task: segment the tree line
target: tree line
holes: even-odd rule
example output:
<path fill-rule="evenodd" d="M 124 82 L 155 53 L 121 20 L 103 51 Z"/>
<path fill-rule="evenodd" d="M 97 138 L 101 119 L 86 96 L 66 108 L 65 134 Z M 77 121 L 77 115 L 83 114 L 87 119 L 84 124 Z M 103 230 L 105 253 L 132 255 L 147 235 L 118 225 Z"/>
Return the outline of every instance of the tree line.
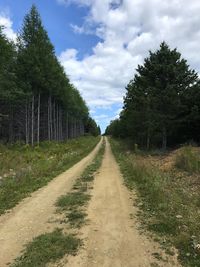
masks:
<path fill-rule="evenodd" d="M 116 137 L 126 138 L 131 138 L 133 142 L 148 149 L 152 147 L 161 147 L 165 150 L 167 146 L 174 146 L 188 142 L 200 143 L 200 80 L 196 71 L 191 69 L 186 61 L 176 49 L 172 49 L 164 42 L 162 42 L 159 49 L 154 52 L 149 51 L 149 56 L 144 59 L 143 65 L 139 65 L 136 70 L 136 74 L 127 85 L 123 108 L 121 113 L 119 119 L 112 121 L 106 130 L 106 134 L 112 135 Z"/>
<path fill-rule="evenodd" d="M 95 122 L 89 115 L 88 107 L 78 91 L 71 83 L 64 71 L 55 54 L 55 51 L 46 31 L 43 26 L 41 18 L 34 4 L 29 13 L 25 16 L 22 28 L 17 38 L 17 44 L 9 40 L 4 36 L 2 27 L 0 27 L 0 123 L 0 141 L 10 142 L 23 141 L 27 144 L 31 144 L 38 143 L 42 140 L 52 140 L 61 141 L 70 138 L 74 138 L 86 134 L 86 133 L 96 135 L 100 134 L 100 129 Z"/>

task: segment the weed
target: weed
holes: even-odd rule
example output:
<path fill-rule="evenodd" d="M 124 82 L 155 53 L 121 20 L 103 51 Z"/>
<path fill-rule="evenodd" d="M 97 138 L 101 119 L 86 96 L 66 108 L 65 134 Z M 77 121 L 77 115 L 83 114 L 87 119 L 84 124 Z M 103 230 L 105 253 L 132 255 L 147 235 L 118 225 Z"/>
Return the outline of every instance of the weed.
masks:
<path fill-rule="evenodd" d="M 12 266 L 13 267 L 44 267 L 47 263 L 51 262 L 55 262 L 56 260 L 60 259 L 66 254 L 70 254 L 75 255 L 81 243 L 81 241 L 74 236 L 72 235 L 64 235 L 61 230 L 56 229 L 56 230 L 51 233 L 47 233 L 39 236 L 33 240 L 30 244 L 28 244 L 26 249 L 22 256 L 18 258 Z"/>
<path fill-rule="evenodd" d="M 71 227 L 76 228 L 80 228 L 83 224 L 85 220 L 85 218 L 87 215 L 86 213 L 79 210 L 73 210 L 66 215 L 66 216 L 68 220 L 69 224 L 70 222 Z"/>
<path fill-rule="evenodd" d="M 60 207 L 64 210 L 67 210 L 72 207 L 74 208 L 78 206 L 82 206 L 90 199 L 90 195 L 82 193 L 83 192 L 74 192 L 60 197 L 57 202 L 56 205 Z"/>

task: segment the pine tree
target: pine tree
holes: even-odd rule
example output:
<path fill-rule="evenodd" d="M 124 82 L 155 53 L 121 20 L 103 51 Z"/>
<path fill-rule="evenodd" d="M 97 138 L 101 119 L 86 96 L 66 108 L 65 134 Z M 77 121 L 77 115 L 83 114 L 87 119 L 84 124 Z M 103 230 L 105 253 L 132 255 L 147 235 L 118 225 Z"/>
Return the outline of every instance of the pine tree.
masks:
<path fill-rule="evenodd" d="M 0 137 L 7 140 L 12 141 L 13 137 L 13 115 L 14 115 L 13 111 L 14 107 L 17 103 L 17 97 L 21 94 L 20 90 L 18 90 L 16 82 L 15 68 L 16 66 L 16 52 L 14 43 L 10 42 L 5 36 L 2 31 L 2 29 L 0 26 L 0 63 L 1 61 L 0 68 L 0 124 Z"/>
<path fill-rule="evenodd" d="M 149 92 L 150 96 L 153 110 L 156 115 L 157 120 L 160 130 L 162 133 L 162 145 L 163 149 L 166 149 L 167 141 L 167 136 L 171 128 L 175 127 L 178 122 L 179 118 L 179 112 L 182 108 L 181 100 L 180 96 L 196 84 L 198 77 L 194 70 L 190 70 L 186 60 L 182 59 L 180 53 L 175 49 L 172 51 L 164 41 L 160 46 L 160 49 L 154 53 L 150 53 L 149 59 L 146 59 L 144 66 L 138 68 L 139 78 L 144 80 L 147 85 L 148 82 Z"/>
<path fill-rule="evenodd" d="M 110 129 L 115 135 L 117 131 L 119 136 L 123 136 L 123 132 L 127 136 L 131 137 L 133 141 L 149 148 L 151 143 L 156 146 L 162 144 L 162 149 L 166 149 L 168 142 L 172 145 L 185 141 L 191 138 L 198 140 L 197 133 L 199 129 L 200 113 L 200 106 L 198 101 L 193 98 L 200 100 L 199 82 L 197 73 L 190 69 L 186 61 L 176 49 L 171 50 L 164 41 L 156 52 L 150 52 L 150 55 L 144 60 L 144 64 L 138 66 L 135 75 L 126 88 L 127 92 L 124 101 L 124 107 L 118 122 L 112 122 Z M 193 127 L 192 131 L 189 130 L 188 125 Z"/>

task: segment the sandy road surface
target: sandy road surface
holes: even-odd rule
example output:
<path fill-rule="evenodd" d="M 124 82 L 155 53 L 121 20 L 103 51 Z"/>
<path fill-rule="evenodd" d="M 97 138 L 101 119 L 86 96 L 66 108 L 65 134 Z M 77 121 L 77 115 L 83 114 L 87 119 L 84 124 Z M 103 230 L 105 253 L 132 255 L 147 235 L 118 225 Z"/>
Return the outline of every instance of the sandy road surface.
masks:
<path fill-rule="evenodd" d="M 129 267 L 172 266 L 178 266 L 176 259 L 173 258 L 166 262 L 159 261 L 159 265 L 156 265 L 156 261 L 152 254 L 152 253 L 159 252 L 159 245 L 146 237 L 140 233 L 137 227 L 137 222 L 135 216 L 138 208 L 133 207 L 133 200 L 130 199 L 130 194 L 123 184 L 121 175 L 117 164 L 111 151 L 108 141 L 106 139 L 106 150 L 102 165 L 96 177 L 94 184 L 93 195 L 88 207 L 88 214 L 89 222 L 81 231 L 81 237 L 84 238 L 85 242 L 84 248 L 75 257 L 71 256 L 67 260 L 66 266 L 75 267 Z M 133 214 L 133 219 L 130 219 L 130 213 Z"/>
<path fill-rule="evenodd" d="M 81 173 L 84 169 L 92 160 L 96 154 L 100 146 L 101 141 L 92 152 L 86 157 L 62 174 L 55 178 L 46 186 L 33 193 L 31 196 L 25 199 L 12 210 L 11 212 L 1 216 L 0 219 L 0 267 L 8 266 L 6 264 L 11 262 L 19 255 L 21 250 L 23 249 L 23 245 L 32 240 L 32 238 L 37 236 L 43 233 L 50 231 L 52 226 L 47 223 L 55 212 L 55 208 L 54 204 L 58 197 L 63 194 L 70 190 L 75 180 Z"/>

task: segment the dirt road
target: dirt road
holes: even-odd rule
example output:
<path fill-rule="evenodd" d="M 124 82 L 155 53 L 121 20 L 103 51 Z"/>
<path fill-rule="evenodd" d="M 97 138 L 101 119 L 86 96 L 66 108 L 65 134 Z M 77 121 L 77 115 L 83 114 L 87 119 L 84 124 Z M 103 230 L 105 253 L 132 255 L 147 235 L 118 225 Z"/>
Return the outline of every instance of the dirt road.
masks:
<path fill-rule="evenodd" d="M 169 258 L 168 262 L 158 261 L 155 258 L 152 254 L 155 253 L 163 253 L 159 248 L 159 244 L 155 243 L 139 232 L 136 218 L 137 208 L 133 206 L 133 201 L 130 197 L 130 193 L 123 184 L 122 178 L 117 164 L 111 151 L 108 141 L 106 139 L 106 150 L 102 165 L 96 177 L 94 184 L 93 195 L 87 210 L 89 222 L 81 231 L 81 236 L 85 241 L 84 247 L 77 256 L 68 258 L 65 266 L 76 267 L 129 267 L 172 266 L 179 266 L 176 261 L 176 258 Z M 132 213 L 133 219 L 129 218 Z"/>
<path fill-rule="evenodd" d="M 46 186 L 33 193 L 31 197 L 25 199 L 12 210 L 11 212 L 1 216 L 0 219 L 0 267 L 8 266 L 6 264 L 12 262 L 19 255 L 21 250 L 23 249 L 23 245 L 30 241 L 35 237 L 39 235 L 52 230 L 53 224 L 47 224 L 52 218 L 53 214 L 55 214 L 55 208 L 54 204 L 59 196 L 68 192 L 71 188 L 76 178 L 81 174 L 84 169 L 92 160 L 95 156 L 100 146 L 100 142 L 96 147 L 90 154 L 64 173 L 60 175 L 54 179 Z"/>

